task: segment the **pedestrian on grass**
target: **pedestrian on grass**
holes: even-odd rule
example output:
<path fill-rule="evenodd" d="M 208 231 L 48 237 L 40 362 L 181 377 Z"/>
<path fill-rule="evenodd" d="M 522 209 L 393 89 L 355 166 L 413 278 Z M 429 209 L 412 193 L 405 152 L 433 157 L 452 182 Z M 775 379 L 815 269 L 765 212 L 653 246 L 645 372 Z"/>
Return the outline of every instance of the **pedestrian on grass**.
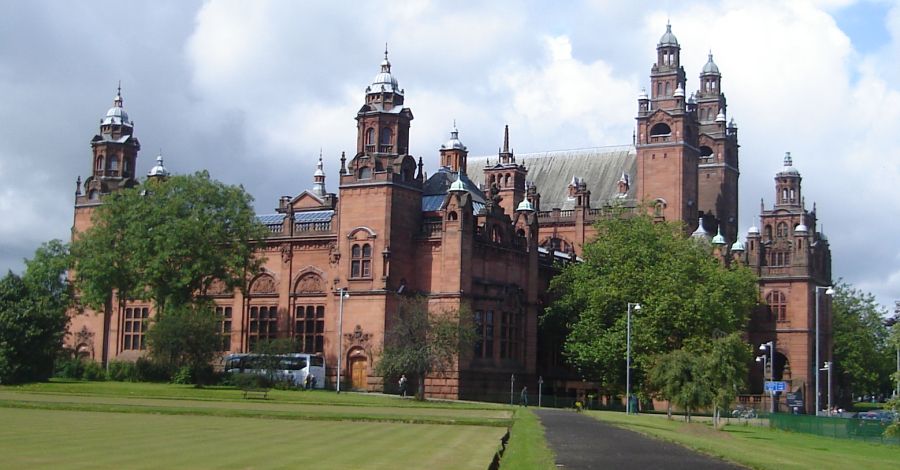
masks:
<path fill-rule="evenodd" d="M 400 393 L 402 397 L 406 397 L 407 395 L 407 390 L 408 380 L 405 375 L 406 374 L 402 374 L 400 380 L 399 378 L 399 383 Z"/>
<path fill-rule="evenodd" d="M 524 386 L 521 392 L 520 399 L 520 405 L 523 406 L 527 407 L 528 405 L 527 386 Z"/>

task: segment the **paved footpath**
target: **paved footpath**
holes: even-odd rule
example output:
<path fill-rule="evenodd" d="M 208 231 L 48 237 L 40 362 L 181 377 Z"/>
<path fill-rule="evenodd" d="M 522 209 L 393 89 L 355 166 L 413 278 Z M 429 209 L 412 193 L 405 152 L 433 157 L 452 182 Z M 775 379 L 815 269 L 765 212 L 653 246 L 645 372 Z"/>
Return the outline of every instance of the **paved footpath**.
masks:
<path fill-rule="evenodd" d="M 556 464 L 558 468 L 571 469 L 614 469 L 619 470 L 642 469 L 687 469 L 694 470 L 717 469 L 740 469 L 736 465 L 701 454 L 671 443 L 646 437 L 638 433 L 613 426 L 581 414 L 566 410 L 545 409 L 535 410 L 545 428 L 546 438 L 550 447 L 556 454 Z"/>

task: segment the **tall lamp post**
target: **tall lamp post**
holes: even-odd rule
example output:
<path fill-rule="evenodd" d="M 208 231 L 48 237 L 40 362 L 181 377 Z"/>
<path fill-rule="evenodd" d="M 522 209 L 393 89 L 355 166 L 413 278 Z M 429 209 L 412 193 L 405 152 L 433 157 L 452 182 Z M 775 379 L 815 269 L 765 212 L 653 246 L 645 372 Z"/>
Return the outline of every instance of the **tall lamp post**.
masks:
<path fill-rule="evenodd" d="M 631 365 L 631 310 L 640 311 L 641 305 L 637 303 L 627 303 L 627 328 L 626 341 L 627 345 L 626 356 L 626 414 L 631 414 Z"/>
<path fill-rule="evenodd" d="M 764 354 L 761 355 L 756 357 L 755 360 L 758 364 L 760 361 L 763 365 L 763 389 L 764 395 L 766 391 L 765 388 L 765 378 L 767 367 L 767 361 L 768 357 Z"/>
<path fill-rule="evenodd" d="M 833 369 L 831 361 L 826 361 L 820 371 L 827 371 L 828 377 L 828 397 L 827 401 L 828 407 L 828 412 L 830 413 L 832 409 L 832 369 Z"/>
<path fill-rule="evenodd" d="M 774 382 L 774 354 L 775 350 L 774 341 L 769 341 L 760 345 L 759 348 L 760 351 L 765 351 L 768 349 L 770 356 L 769 360 L 770 368 L 770 382 Z M 775 391 L 770 389 L 770 394 L 771 398 L 770 403 L 770 413 L 774 414 L 775 410 Z"/>
<path fill-rule="evenodd" d="M 817 416 L 820 414 L 820 374 L 818 370 L 820 362 L 820 324 L 819 320 L 820 314 L 820 292 L 824 289 L 825 294 L 829 296 L 833 295 L 835 292 L 831 286 L 815 286 L 815 342 L 815 358 L 816 378 L 815 382 L 816 386 L 815 397 L 815 412 Z"/>
<path fill-rule="evenodd" d="M 339 394 L 341 390 L 342 370 L 343 342 L 342 339 L 342 328 L 344 305 L 344 299 L 348 299 L 350 295 L 346 288 L 341 288 L 340 293 L 339 322 L 338 320 L 337 339 L 338 337 L 337 348 L 338 357 L 337 364 L 337 375 L 336 390 Z"/>

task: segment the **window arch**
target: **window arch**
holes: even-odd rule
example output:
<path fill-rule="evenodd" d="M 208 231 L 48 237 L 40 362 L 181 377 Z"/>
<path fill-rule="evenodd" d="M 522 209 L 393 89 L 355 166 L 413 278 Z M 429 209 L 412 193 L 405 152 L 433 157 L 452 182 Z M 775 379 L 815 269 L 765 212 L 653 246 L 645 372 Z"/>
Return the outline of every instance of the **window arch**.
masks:
<path fill-rule="evenodd" d="M 671 135 L 671 128 L 667 124 L 663 123 L 656 123 L 651 129 L 650 133 L 651 137 L 660 136 L 666 136 Z"/>
<path fill-rule="evenodd" d="M 713 155 L 713 150 L 708 146 L 701 146 L 700 149 L 700 156 L 703 157 L 709 157 Z"/>
<path fill-rule="evenodd" d="M 371 168 L 367 166 L 364 166 L 359 168 L 358 173 L 358 179 L 370 179 L 372 176 L 372 172 Z"/>
<path fill-rule="evenodd" d="M 454 221 L 458 220 L 458 216 L 457 212 L 453 211 L 452 211 L 448 213 L 448 220 L 453 221 Z"/>
<path fill-rule="evenodd" d="M 779 222 L 777 226 L 776 232 L 776 236 L 779 238 L 786 238 L 788 235 L 788 225 L 784 222 Z"/>
<path fill-rule="evenodd" d="M 375 132 L 374 128 L 369 128 L 367 129 L 366 134 L 366 144 L 369 145 L 374 145 L 375 143 Z"/>
<path fill-rule="evenodd" d="M 366 243 L 362 244 L 354 244 L 351 249 L 351 278 L 366 278 L 371 277 L 371 263 L 372 249 L 370 244 Z"/>
<path fill-rule="evenodd" d="M 769 240 L 772 238 L 772 226 L 770 225 L 766 225 L 764 229 L 765 237 L 768 241 Z"/>
<path fill-rule="evenodd" d="M 91 190 L 88 195 L 88 199 L 92 201 L 99 199 L 99 194 L 97 190 Z"/>
<path fill-rule="evenodd" d="M 379 141 L 380 145 L 391 145 L 392 132 L 389 127 L 385 127 L 380 130 L 380 137 Z"/>
<path fill-rule="evenodd" d="M 768 304 L 770 313 L 770 320 L 774 320 L 778 322 L 783 322 L 787 321 L 786 311 L 787 309 L 787 305 L 786 296 L 780 291 L 774 290 L 767 294 L 766 299 L 766 303 Z"/>

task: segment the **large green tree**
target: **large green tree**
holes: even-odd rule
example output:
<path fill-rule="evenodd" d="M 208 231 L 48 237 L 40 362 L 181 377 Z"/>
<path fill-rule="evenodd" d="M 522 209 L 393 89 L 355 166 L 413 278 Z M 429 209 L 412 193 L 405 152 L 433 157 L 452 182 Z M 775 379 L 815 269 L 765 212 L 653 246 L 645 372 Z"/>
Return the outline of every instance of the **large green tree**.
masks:
<path fill-rule="evenodd" d="M 147 339 L 151 356 L 155 361 L 173 372 L 185 368 L 190 371 L 190 378 L 194 383 L 201 384 L 205 383 L 210 371 L 210 363 L 217 353 L 221 344 L 221 339 L 217 329 L 219 320 L 211 303 L 199 302 L 192 304 L 171 305 L 164 315 L 159 315 L 154 318 L 147 334 Z"/>
<path fill-rule="evenodd" d="M 625 386 L 626 312 L 628 302 L 641 303 L 642 309 L 632 314 L 632 336 L 633 382 L 640 390 L 646 370 L 652 365 L 654 356 L 679 349 L 692 339 L 709 339 L 744 330 L 750 311 L 757 302 L 758 292 L 755 277 L 749 269 L 739 266 L 726 266 L 714 257 L 709 244 L 685 237 L 682 224 L 658 223 L 648 216 L 637 215 L 632 217 L 615 217 L 598 222 L 598 237 L 584 246 L 583 262 L 568 265 L 552 280 L 551 287 L 555 299 L 542 317 L 545 324 L 563 325 L 568 331 L 564 347 L 568 360 L 588 379 L 597 381 L 605 393 L 621 393 Z"/>
<path fill-rule="evenodd" d="M 889 394 L 892 388 L 890 377 L 893 367 L 895 350 L 889 340 L 889 331 L 884 322 L 887 313 L 876 301 L 872 294 L 863 292 L 844 282 L 839 282 L 835 289 L 832 305 L 832 315 L 833 353 L 835 390 L 839 393 L 838 401 L 847 405 L 858 395 L 885 393 Z"/>
<path fill-rule="evenodd" d="M 192 175 L 174 176 L 162 181 L 151 181 L 139 187 L 116 192 L 108 196 L 96 211 L 91 228 L 79 235 L 73 246 L 78 286 L 83 303 L 98 309 L 108 308 L 110 293 L 115 289 L 121 302 L 130 298 L 154 301 L 158 314 L 165 312 L 167 304 L 183 305 L 191 303 L 217 279 L 230 288 L 241 286 L 249 273 L 257 269 L 261 260 L 253 255 L 258 242 L 266 236 L 265 227 L 258 223 L 251 205 L 253 198 L 240 187 L 227 185 L 211 179 L 205 171 Z"/>
<path fill-rule="evenodd" d="M 385 333 L 383 348 L 376 366 L 377 372 L 384 377 L 392 377 L 407 374 L 413 375 L 417 381 L 416 399 L 423 400 L 426 376 L 433 373 L 442 374 L 450 372 L 456 367 L 461 352 L 470 351 L 474 340 L 474 330 L 461 319 L 468 317 L 455 310 L 429 311 L 428 300 L 425 296 L 401 297 L 396 311 L 391 320 L 391 325 Z"/>
<path fill-rule="evenodd" d="M 36 251 L 33 259 L 26 261 L 26 270 L 22 278 L 9 272 L 0 282 L 0 383 L 13 383 L 48 379 L 52 373 L 54 360 L 62 347 L 62 342 L 68 322 L 66 311 L 72 299 L 70 286 L 65 279 L 65 273 L 69 263 L 68 247 L 57 239 L 43 245 Z"/>

